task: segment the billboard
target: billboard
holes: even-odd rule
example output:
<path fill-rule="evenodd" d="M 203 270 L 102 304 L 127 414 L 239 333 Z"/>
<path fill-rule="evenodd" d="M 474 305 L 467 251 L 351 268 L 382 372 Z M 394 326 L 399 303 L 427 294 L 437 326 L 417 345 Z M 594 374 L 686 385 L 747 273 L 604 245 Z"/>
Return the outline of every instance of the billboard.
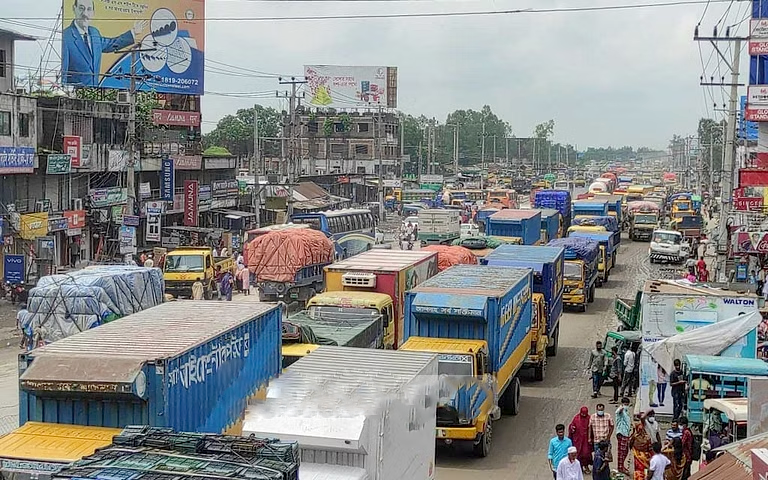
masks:
<path fill-rule="evenodd" d="M 746 121 L 747 96 L 741 96 L 740 101 L 740 115 L 738 121 L 738 138 L 750 141 L 757 141 L 758 137 L 758 123 L 750 121 Z"/>
<path fill-rule="evenodd" d="M 380 66 L 345 66 L 323 65 L 306 65 L 305 70 L 305 76 L 310 96 L 310 104 L 314 106 L 342 108 L 347 107 L 375 105 L 390 108 L 397 108 L 397 68 Z"/>
<path fill-rule="evenodd" d="M 198 224 L 198 181 L 188 180 L 184 180 L 184 208 L 183 221 L 185 226 L 189 226 L 196 227 Z"/>
<path fill-rule="evenodd" d="M 31 147 L 0 147 L 0 174 L 34 173 L 35 164 L 35 149 Z"/>
<path fill-rule="evenodd" d="M 129 90 L 132 56 L 128 51 L 137 49 L 134 74 L 148 76 L 148 80 L 139 82 L 137 86 L 139 90 L 163 93 L 199 95 L 203 94 L 204 66 L 205 0 L 146 0 L 142 2 L 117 2 L 113 0 L 63 0 L 62 61 L 62 80 L 65 85 L 107 88 Z"/>

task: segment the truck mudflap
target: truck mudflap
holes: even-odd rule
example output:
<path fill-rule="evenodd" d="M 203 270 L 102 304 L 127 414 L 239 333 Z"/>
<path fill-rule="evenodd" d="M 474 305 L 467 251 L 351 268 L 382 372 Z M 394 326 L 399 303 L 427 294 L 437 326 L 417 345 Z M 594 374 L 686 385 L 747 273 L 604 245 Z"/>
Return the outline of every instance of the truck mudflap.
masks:
<path fill-rule="evenodd" d="M 679 263 L 683 262 L 684 258 L 680 255 L 668 254 L 657 252 L 651 252 L 649 256 L 652 263 Z"/>

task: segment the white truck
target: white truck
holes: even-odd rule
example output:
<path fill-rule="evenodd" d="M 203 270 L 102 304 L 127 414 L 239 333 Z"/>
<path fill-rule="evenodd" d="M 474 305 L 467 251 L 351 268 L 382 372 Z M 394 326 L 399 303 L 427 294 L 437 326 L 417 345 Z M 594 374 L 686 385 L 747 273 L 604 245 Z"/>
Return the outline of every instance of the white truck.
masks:
<path fill-rule="evenodd" d="M 690 245 L 684 242 L 682 233 L 672 230 L 666 230 L 656 229 L 653 232 L 648 253 L 651 263 L 682 263 L 690 254 Z"/>
<path fill-rule="evenodd" d="M 429 209 L 420 211 L 418 215 L 418 238 L 422 246 L 439 244 L 448 245 L 461 236 L 461 213 L 458 209 Z"/>
<path fill-rule="evenodd" d="M 436 406 L 438 393 L 437 356 L 431 353 L 321 346 L 311 354 L 295 362 L 277 379 L 270 382 L 265 401 L 251 401 L 246 411 L 242 435 L 254 435 L 299 442 L 301 462 L 300 473 L 302 479 L 309 478 L 309 470 L 331 469 L 331 466 L 348 467 L 336 475 L 325 477 L 341 480 L 433 480 L 435 475 L 435 444 Z"/>

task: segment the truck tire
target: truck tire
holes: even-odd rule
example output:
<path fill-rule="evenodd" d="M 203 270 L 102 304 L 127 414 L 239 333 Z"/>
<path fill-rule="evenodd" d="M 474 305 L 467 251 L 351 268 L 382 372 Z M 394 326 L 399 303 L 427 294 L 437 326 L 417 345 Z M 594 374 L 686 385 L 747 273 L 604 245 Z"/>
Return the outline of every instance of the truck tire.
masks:
<path fill-rule="evenodd" d="M 554 357 L 557 355 L 559 340 L 559 324 L 553 333 L 552 338 L 553 345 L 547 347 L 546 351 L 546 355 L 550 357 Z"/>
<path fill-rule="evenodd" d="M 475 454 L 479 457 L 483 458 L 487 457 L 490 453 L 492 444 L 493 434 L 492 420 L 489 417 L 486 421 L 483 432 L 480 436 L 478 443 L 473 445 L 473 450 Z"/>
<path fill-rule="evenodd" d="M 539 381 L 543 381 L 545 377 L 546 373 L 546 357 L 541 362 L 534 367 L 534 380 Z"/>
<path fill-rule="evenodd" d="M 587 303 L 585 303 L 580 306 L 580 312 L 585 313 L 587 312 Z"/>
<path fill-rule="evenodd" d="M 501 405 L 500 406 L 503 414 L 512 415 L 516 415 L 519 413 L 520 391 L 520 382 L 518 377 L 514 377 L 505 391 L 500 400 Z"/>
<path fill-rule="evenodd" d="M 595 299 L 595 293 L 596 287 L 594 286 L 592 286 L 589 292 L 588 297 L 588 302 L 590 303 L 594 303 Z"/>

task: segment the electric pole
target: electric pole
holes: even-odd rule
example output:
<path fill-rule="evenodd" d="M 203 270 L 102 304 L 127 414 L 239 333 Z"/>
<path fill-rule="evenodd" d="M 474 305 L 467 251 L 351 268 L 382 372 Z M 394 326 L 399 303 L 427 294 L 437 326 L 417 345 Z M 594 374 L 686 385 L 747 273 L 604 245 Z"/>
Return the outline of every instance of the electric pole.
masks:
<path fill-rule="evenodd" d="M 286 208 L 287 221 L 293 213 L 293 192 L 294 186 L 297 180 L 296 149 L 297 127 L 299 123 L 296 117 L 297 89 L 298 85 L 307 84 L 306 80 L 297 80 L 295 76 L 288 80 L 284 80 L 281 76 L 277 79 L 281 85 L 291 84 L 291 91 L 289 103 L 289 120 L 288 124 L 289 130 L 289 137 L 287 167 L 289 193 Z"/>
<path fill-rule="evenodd" d="M 383 155 L 382 143 L 383 134 L 382 136 L 383 129 L 382 108 L 379 104 L 378 111 L 377 153 L 378 159 L 378 199 L 381 206 L 379 209 L 380 219 L 383 223 L 386 220 L 385 211 L 383 207 L 384 203 L 383 168 Z"/>
<path fill-rule="evenodd" d="M 485 169 L 485 123 L 483 120 L 482 127 L 482 131 L 481 138 L 482 136 L 481 149 L 481 170 Z M 482 177 L 482 171 L 481 172 L 481 179 Z"/>
<path fill-rule="evenodd" d="M 253 175 L 260 174 L 260 151 L 258 119 L 259 119 L 258 109 L 258 105 L 255 105 L 254 108 L 253 145 L 253 159 L 250 166 L 250 174 Z"/>

